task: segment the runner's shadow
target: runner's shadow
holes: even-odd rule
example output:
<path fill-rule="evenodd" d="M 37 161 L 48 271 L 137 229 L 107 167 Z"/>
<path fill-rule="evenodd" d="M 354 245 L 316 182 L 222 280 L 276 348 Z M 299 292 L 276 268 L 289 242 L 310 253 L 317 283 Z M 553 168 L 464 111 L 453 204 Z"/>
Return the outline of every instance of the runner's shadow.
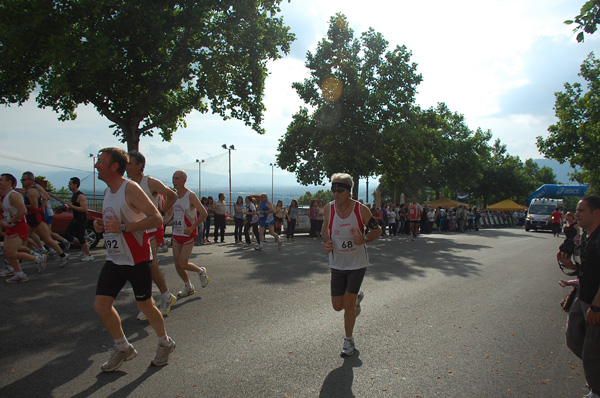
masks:
<path fill-rule="evenodd" d="M 321 398 L 351 398 L 355 396 L 352 391 L 353 380 L 354 376 L 353 372 L 353 368 L 362 366 L 362 362 L 359 358 L 359 351 L 356 349 L 354 355 L 344 357 L 344 362 L 342 366 L 333 370 L 328 374 L 323 383 L 319 396 Z"/>
<path fill-rule="evenodd" d="M 101 372 L 96 377 L 96 383 L 85 390 L 74 396 L 74 398 L 79 398 L 88 397 L 106 385 L 112 383 L 121 377 L 127 375 L 127 373 L 122 371 L 118 371 L 109 373 Z M 131 396 L 135 389 L 147 380 L 151 376 L 163 369 L 163 367 L 159 367 L 149 366 L 146 371 L 135 380 L 116 391 L 108 396 L 118 398 Z"/>

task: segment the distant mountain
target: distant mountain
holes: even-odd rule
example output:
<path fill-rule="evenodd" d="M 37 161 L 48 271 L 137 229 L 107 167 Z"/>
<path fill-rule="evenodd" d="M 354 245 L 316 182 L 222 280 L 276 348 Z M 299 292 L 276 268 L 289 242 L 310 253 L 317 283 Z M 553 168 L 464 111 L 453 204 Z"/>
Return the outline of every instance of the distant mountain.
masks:
<path fill-rule="evenodd" d="M 578 183 L 570 180 L 570 174 L 576 171 L 568 163 L 562 164 L 555 160 L 551 159 L 534 159 L 540 168 L 545 166 L 546 167 L 550 167 L 554 172 L 557 178 L 558 184 L 573 185 L 578 185 Z"/>
<path fill-rule="evenodd" d="M 242 173 L 232 173 L 232 198 L 234 202 L 238 195 L 244 196 L 251 194 L 266 192 L 270 198 L 272 189 L 276 200 L 280 199 L 287 203 L 293 198 L 297 198 L 308 191 L 313 192 L 323 189 L 328 189 L 328 186 L 303 186 L 297 183 L 293 173 L 279 174 L 248 172 Z M 94 190 L 94 181 L 91 166 L 89 173 L 82 170 L 59 170 L 45 169 L 45 166 L 33 165 L 29 170 L 38 175 L 44 175 L 47 179 L 57 190 L 68 186 L 68 182 L 71 177 L 79 177 L 81 181 L 81 190 L 88 195 L 92 194 Z M 202 196 L 209 196 L 217 197 L 219 192 L 224 192 L 229 201 L 229 177 L 227 173 L 218 174 L 202 171 L 201 179 L 202 187 Z M 552 159 L 533 159 L 541 167 L 546 166 L 552 168 L 557 177 L 557 182 L 568 185 L 578 184 L 570 180 L 569 174 L 575 171 L 567 164 L 562 164 Z M 156 165 L 146 170 L 147 174 L 162 181 L 166 186 L 171 186 L 172 175 L 175 170 L 172 166 Z M 198 168 L 189 168 L 184 170 L 188 173 L 188 188 L 198 193 Z M 19 179 L 24 170 L 5 165 L 0 165 L 0 171 L 11 173 Z M 106 184 L 98 179 L 95 174 L 95 189 L 96 195 L 101 195 L 106 188 Z M 364 198 L 366 189 L 364 180 L 360 180 L 359 197 Z M 369 196 L 378 185 L 378 180 L 371 178 Z"/>

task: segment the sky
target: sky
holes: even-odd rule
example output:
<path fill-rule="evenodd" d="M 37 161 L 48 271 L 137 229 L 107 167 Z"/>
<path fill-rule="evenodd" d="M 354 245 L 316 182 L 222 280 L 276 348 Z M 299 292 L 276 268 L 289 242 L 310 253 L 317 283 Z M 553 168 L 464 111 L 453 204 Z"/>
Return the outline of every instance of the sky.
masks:
<path fill-rule="evenodd" d="M 160 169 L 198 171 L 197 159 L 204 159 L 202 173 L 221 175 L 226 186 L 229 154 L 221 145 L 234 145 L 236 149 L 231 151 L 232 175 L 243 173 L 248 183 L 247 173 L 255 174 L 262 185 L 270 184 L 272 180 L 294 184 L 294 175 L 269 165 L 275 162 L 278 143 L 295 113 L 304 105 L 290 85 L 309 76 L 305 61 L 307 51 L 314 52 L 319 41 L 325 38 L 331 17 L 340 11 L 345 15 L 356 37 L 371 27 L 389 42 L 389 49 L 404 45 L 412 52 L 411 62 L 418 63 L 417 72 L 423 76 L 415 102 L 425 109 L 444 101 L 451 111 L 463 114 L 470 128 L 488 130 L 505 145 L 511 155 L 518 155 L 522 160 L 541 157 L 535 144 L 537 136 L 547 136 L 547 127 L 554 123 L 554 93 L 563 89 L 564 83 L 579 81 L 578 71 L 587 54 L 599 48 L 600 34 L 586 37 L 585 43 L 577 43 L 572 28 L 562 23 L 578 14 L 584 0 L 469 0 L 416 2 L 403 0 L 293 0 L 289 3 L 284 0 L 281 6 L 284 21 L 296 36 L 289 55 L 268 64 L 269 71 L 265 91 L 264 135 L 259 135 L 239 121 L 223 121 L 217 116 L 192 113 L 186 119 L 187 127 L 174 133 L 172 142 L 165 142 L 159 137 L 141 137 L 140 149 L 147 159 L 147 170 Z M 78 107 L 76 121 L 60 122 L 52 109 L 39 109 L 33 98 L 22 106 L 0 107 L 0 165 L 47 174 L 49 170 L 73 169 L 91 174 L 93 161 L 90 155 L 107 146 L 126 147 L 113 136 L 109 121 L 100 117 L 93 107 Z"/>

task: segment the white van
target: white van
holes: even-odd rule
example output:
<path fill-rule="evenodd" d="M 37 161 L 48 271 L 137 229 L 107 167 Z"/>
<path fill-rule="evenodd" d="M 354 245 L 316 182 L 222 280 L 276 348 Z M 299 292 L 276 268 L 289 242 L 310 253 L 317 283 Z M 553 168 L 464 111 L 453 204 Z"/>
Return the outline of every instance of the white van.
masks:
<path fill-rule="evenodd" d="M 536 230 L 552 230 L 552 221 L 551 214 L 558 208 L 561 212 L 563 211 L 564 203 L 563 199 L 549 199 L 543 198 L 539 199 L 537 198 L 532 200 L 529 206 L 526 219 L 525 230 L 528 231 L 532 229 Z"/>

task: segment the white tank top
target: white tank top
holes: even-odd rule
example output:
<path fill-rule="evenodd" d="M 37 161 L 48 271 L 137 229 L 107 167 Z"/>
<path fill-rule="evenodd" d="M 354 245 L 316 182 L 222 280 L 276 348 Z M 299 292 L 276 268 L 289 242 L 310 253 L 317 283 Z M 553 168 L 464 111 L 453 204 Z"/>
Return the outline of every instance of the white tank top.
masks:
<path fill-rule="evenodd" d="M 363 233 L 363 226 L 362 219 L 360 215 L 360 203 L 354 201 L 354 208 L 350 215 L 345 219 L 340 218 L 336 212 L 334 202 L 329 203 L 330 209 L 329 230 L 330 238 L 333 244 L 333 250 L 329 255 L 329 263 L 331 268 L 342 270 L 353 270 L 365 268 L 369 266 L 369 260 L 366 245 L 358 245 L 354 244 L 353 239 L 354 235 Z"/>
<path fill-rule="evenodd" d="M 190 203 L 190 191 L 188 190 L 184 196 L 180 198 L 179 197 L 173 206 L 173 221 L 172 234 L 179 236 L 185 236 L 189 237 L 190 235 L 185 234 L 184 231 L 187 227 L 191 226 L 196 220 L 196 210 L 191 208 Z"/>
<path fill-rule="evenodd" d="M 18 209 L 10 203 L 10 197 L 13 193 L 19 195 L 20 199 L 23 200 L 23 198 L 21 194 L 14 190 L 12 190 L 3 198 L 2 203 L 3 216 L 8 223 L 9 223 L 9 227 L 14 227 L 16 223 L 11 223 L 10 220 L 18 213 Z M 24 222 L 24 216 L 19 222 Z"/>
<path fill-rule="evenodd" d="M 148 184 L 148 176 L 144 175 L 140 183 L 140 186 L 144 192 L 157 209 L 159 208 L 159 197 L 158 195 L 154 196 Z M 146 231 L 149 233 L 158 231 L 157 230 L 157 228 L 153 228 Z"/>
<path fill-rule="evenodd" d="M 136 232 L 114 233 L 104 233 L 103 237 L 107 251 L 107 260 L 119 265 L 134 265 L 146 261 L 150 261 L 152 257 L 147 231 L 134 231 Z M 103 206 L 103 221 L 106 222 L 111 219 L 119 220 L 121 224 L 140 221 L 146 217 L 143 213 L 135 213 L 128 205 L 125 199 L 126 184 L 131 183 L 136 184 L 133 181 L 125 180 L 115 194 L 111 193 L 110 188 L 106 188 Z"/>

